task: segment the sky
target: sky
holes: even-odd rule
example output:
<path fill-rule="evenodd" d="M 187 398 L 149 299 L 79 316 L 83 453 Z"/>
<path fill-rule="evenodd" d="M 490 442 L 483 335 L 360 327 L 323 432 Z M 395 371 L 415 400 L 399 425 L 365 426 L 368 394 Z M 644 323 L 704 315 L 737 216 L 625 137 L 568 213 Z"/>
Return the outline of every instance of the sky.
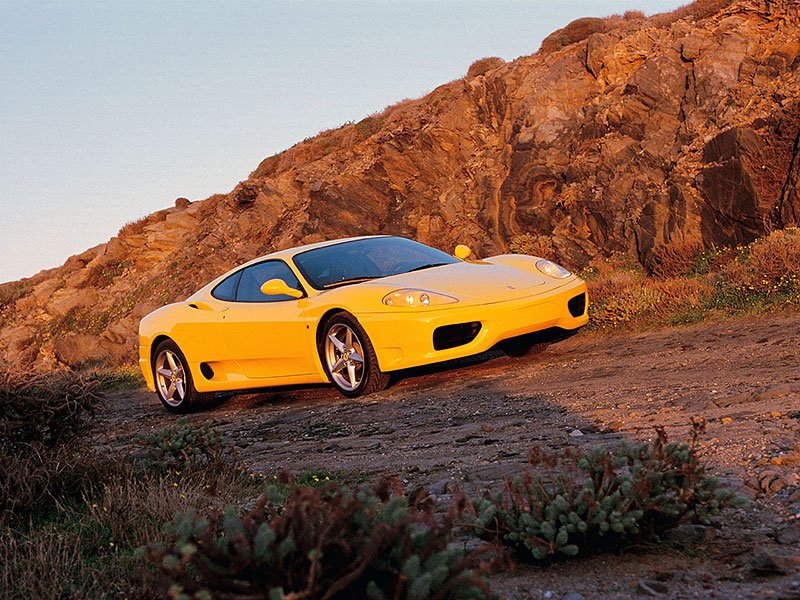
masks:
<path fill-rule="evenodd" d="M 108 240 L 126 223 L 173 204 L 177 196 L 197 200 L 229 191 L 254 170 L 261 160 L 323 130 L 358 120 L 400 100 L 422 96 L 439 85 L 463 76 L 473 61 L 490 55 L 509 60 L 535 52 L 546 35 L 581 16 L 604 16 L 635 9 L 650 14 L 676 9 L 688 0 L 382 0 L 190 1 L 143 0 L 129 1 L 3 0 L 0 4 L 0 282 L 14 280 L 63 263 L 70 256 Z"/>

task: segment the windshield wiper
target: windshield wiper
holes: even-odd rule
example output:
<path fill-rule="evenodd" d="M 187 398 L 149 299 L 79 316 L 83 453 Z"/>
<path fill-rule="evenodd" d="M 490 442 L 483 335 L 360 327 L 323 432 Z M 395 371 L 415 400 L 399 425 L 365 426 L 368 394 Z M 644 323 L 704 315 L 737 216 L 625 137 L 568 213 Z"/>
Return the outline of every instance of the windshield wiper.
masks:
<path fill-rule="evenodd" d="M 372 276 L 368 276 L 366 277 L 361 277 L 342 280 L 331 282 L 323 285 L 322 288 L 327 289 L 344 285 L 362 282 L 375 279 L 378 277 Z"/>
<path fill-rule="evenodd" d="M 405 271 L 408 273 L 435 267 L 444 266 L 451 263 L 431 263 L 429 264 L 425 264 L 415 268 L 408 271 Z"/>

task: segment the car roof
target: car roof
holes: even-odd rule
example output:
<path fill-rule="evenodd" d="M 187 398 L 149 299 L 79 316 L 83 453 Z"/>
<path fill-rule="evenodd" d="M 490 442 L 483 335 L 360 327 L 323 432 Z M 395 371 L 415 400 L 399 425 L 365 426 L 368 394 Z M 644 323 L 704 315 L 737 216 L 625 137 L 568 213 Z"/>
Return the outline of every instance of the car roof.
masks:
<path fill-rule="evenodd" d="M 251 260 L 236 267 L 237 269 L 261 262 L 265 260 L 278 258 L 286 260 L 290 259 L 294 256 L 306 251 L 325 247 L 347 242 L 365 239 L 395 237 L 387 235 L 369 235 L 365 236 L 359 236 L 332 240 L 308 244 L 277 251 Z"/>
<path fill-rule="evenodd" d="M 255 258 L 249 261 L 238 265 L 217 277 L 191 295 L 189 300 L 200 294 L 209 293 L 226 278 L 235 272 L 240 271 L 249 266 L 271 259 L 280 259 L 291 264 L 291 257 L 306 251 L 336 245 L 341 243 L 365 239 L 371 239 L 395 237 L 400 236 L 382 235 L 368 235 L 324 241 L 290 248 L 278 251 Z"/>

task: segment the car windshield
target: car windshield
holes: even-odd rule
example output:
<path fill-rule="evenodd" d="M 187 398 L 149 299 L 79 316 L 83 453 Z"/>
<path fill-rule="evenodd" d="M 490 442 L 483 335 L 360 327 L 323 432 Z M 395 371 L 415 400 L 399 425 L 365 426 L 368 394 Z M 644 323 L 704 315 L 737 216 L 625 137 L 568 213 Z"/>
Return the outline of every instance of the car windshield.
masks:
<path fill-rule="evenodd" d="M 306 251 L 294 256 L 293 261 L 310 285 L 317 289 L 325 289 L 443 265 L 457 263 L 457 259 L 441 251 L 408 239 L 396 237 L 380 237 L 355 240 Z"/>

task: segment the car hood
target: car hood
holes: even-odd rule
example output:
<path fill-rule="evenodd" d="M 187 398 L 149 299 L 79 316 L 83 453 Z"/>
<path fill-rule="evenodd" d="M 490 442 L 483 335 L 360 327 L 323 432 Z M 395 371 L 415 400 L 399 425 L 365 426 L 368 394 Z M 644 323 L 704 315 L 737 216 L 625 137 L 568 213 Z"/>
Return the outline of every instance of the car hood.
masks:
<path fill-rule="evenodd" d="M 508 266 L 483 262 L 468 263 L 462 262 L 392 276 L 361 284 L 366 287 L 381 287 L 387 292 L 401 288 L 414 288 L 447 294 L 455 297 L 461 302 L 467 304 L 486 304 L 523 298 L 550 290 L 563 284 L 565 280 L 555 280 L 544 275 Z"/>

